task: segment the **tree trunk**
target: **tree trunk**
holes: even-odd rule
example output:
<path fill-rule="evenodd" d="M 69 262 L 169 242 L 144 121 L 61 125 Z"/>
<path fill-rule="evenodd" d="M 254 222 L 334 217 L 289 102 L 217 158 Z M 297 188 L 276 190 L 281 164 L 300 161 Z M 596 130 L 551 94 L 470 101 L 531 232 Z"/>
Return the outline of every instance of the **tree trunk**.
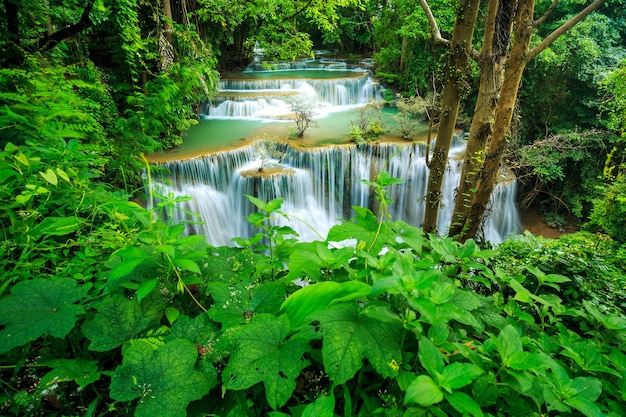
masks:
<path fill-rule="evenodd" d="M 498 178 L 503 153 L 508 135 L 522 75 L 528 60 L 529 47 L 534 27 L 533 20 L 534 0 L 519 0 L 516 15 L 514 38 L 509 58 L 506 66 L 502 88 L 496 109 L 493 132 L 488 150 L 486 154 L 483 168 L 479 175 L 476 193 L 473 197 L 468 214 L 462 221 L 462 228 L 466 233 L 459 239 L 462 241 L 475 236 L 481 224 L 483 216 Z"/>
<path fill-rule="evenodd" d="M 456 200 L 450 228 L 449 235 L 460 237 L 463 233 L 463 225 L 462 221 L 468 213 L 485 157 L 485 148 L 493 132 L 493 123 L 502 86 L 505 67 L 517 0 L 490 1 L 487 21 L 485 27 L 485 41 L 477 60 L 480 70 L 480 78 L 479 89 L 469 134 L 460 182 L 456 195 Z"/>
<path fill-rule="evenodd" d="M 459 216 L 454 228 L 456 235 L 460 233 L 459 240 L 464 241 L 476 235 L 482 223 L 490 198 L 498 179 L 507 136 L 510 130 L 511 121 L 523 72 L 528 62 L 553 43 L 556 39 L 582 20 L 607 0 L 596 0 L 575 16 L 554 31 L 539 44 L 530 51 L 529 47 L 531 38 L 535 27 L 544 20 L 545 16 L 533 22 L 534 0 L 519 0 L 515 16 L 515 35 L 504 73 L 503 82 L 496 109 L 492 136 L 482 169 L 477 168 L 472 171 L 476 176 L 474 184 L 475 195 L 471 196 L 471 204 L 462 203 L 467 209 L 465 216 Z"/>
<path fill-rule="evenodd" d="M 429 167 L 428 187 L 426 197 L 426 206 L 423 227 L 424 231 L 428 233 L 436 232 L 438 212 L 440 203 L 443 179 L 448 159 L 448 154 L 456 124 L 461 97 L 465 92 L 467 68 L 472 42 L 473 35 L 480 2 L 479 0 L 462 0 L 455 22 L 452 41 L 450 45 L 450 50 L 445 70 L 445 77 L 442 101 L 440 122 L 435 145 Z"/>
<path fill-rule="evenodd" d="M 170 0 L 163 0 L 163 4 L 164 22 L 163 20 L 164 35 L 169 44 L 173 44 L 173 28 L 172 24 L 173 18 Z"/>

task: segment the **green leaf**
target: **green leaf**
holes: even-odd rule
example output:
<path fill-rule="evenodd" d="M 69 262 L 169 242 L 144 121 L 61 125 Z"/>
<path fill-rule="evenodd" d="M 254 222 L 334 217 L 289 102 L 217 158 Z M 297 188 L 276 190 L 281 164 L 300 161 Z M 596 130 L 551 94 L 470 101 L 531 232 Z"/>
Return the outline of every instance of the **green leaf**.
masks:
<path fill-rule="evenodd" d="M 313 316 L 317 320 L 324 335 L 322 348 L 323 362 L 330 379 L 337 385 L 342 384 L 354 376 L 357 371 L 363 366 L 362 360 L 367 358 L 376 371 L 384 377 L 396 377 L 397 369 L 392 365 L 402 360 L 401 345 L 403 329 L 401 322 L 382 321 L 374 317 L 369 317 L 366 312 L 361 313 L 355 303 L 341 303 L 319 312 Z"/>
<path fill-rule="evenodd" d="M 515 354 L 522 352 L 523 348 L 520 335 L 516 329 L 511 325 L 508 325 L 502 329 L 495 341 L 504 366 L 509 366 Z"/>
<path fill-rule="evenodd" d="M 461 388 L 469 384 L 479 376 L 483 374 L 483 370 L 478 366 L 473 364 L 456 362 L 445 367 L 440 377 L 438 377 L 439 386 L 450 392 L 455 389 Z"/>
<path fill-rule="evenodd" d="M 529 370 L 537 372 L 542 372 L 549 368 L 551 365 L 549 358 L 546 358 L 540 354 L 528 352 L 516 352 L 511 355 L 508 359 L 508 366 L 513 369 L 520 370 Z"/>
<path fill-rule="evenodd" d="M 439 350 L 428 338 L 420 337 L 418 347 L 418 356 L 421 364 L 429 373 L 433 377 L 442 372 L 445 366 L 443 354 Z"/>
<path fill-rule="evenodd" d="M 29 230 L 28 234 L 36 239 L 40 238 L 42 236 L 63 236 L 74 232 L 78 230 L 80 224 L 75 217 L 54 217 L 50 216 L 45 218 L 43 221 Z"/>
<path fill-rule="evenodd" d="M 435 404 L 443 400 L 444 396 L 443 393 L 431 377 L 426 375 L 419 375 L 410 383 L 407 389 L 404 400 L 405 404 L 415 403 L 425 407 Z"/>
<path fill-rule="evenodd" d="M 18 154 L 13 157 L 22 164 L 26 166 L 29 166 L 30 164 L 29 160 L 26 155 L 25 155 L 21 152 L 18 153 Z"/>
<path fill-rule="evenodd" d="M 140 302 L 134 299 L 129 299 L 121 294 L 114 294 L 104 299 L 93 319 L 83 325 L 83 333 L 91 342 L 89 349 L 102 352 L 116 348 L 125 342 L 135 338 L 150 328 L 158 327 L 164 313 L 164 304 L 159 294 L 152 293 Z"/>
<path fill-rule="evenodd" d="M 75 325 L 79 315 L 84 313 L 83 307 L 74 304 L 87 294 L 87 286 L 79 287 L 75 280 L 67 278 L 59 279 L 36 279 L 19 282 L 12 287 L 10 296 L 0 300 L 0 325 L 5 326 L 0 332 L 0 354 L 47 334 L 54 337 L 62 338 L 66 336 Z"/>
<path fill-rule="evenodd" d="M 137 290 L 137 300 L 140 302 L 148 295 L 154 290 L 155 290 L 158 284 L 158 279 L 151 279 L 146 281 L 145 281 L 140 284 Z"/>
<path fill-rule="evenodd" d="M 58 178 L 56 174 L 52 169 L 48 168 L 45 172 L 40 171 L 39 173 L 42 177 L 45 180 L 49 183 L 56 186 L 58 183 Z"/>
<path fill-rule="evenodd" d="M 288 297 L 282 304 L 280 311 L 286 313 L 289 317 L 293 330 L 298 329 L 306 324 L 306 318 L 315 312 L 324 310 L 331 304 L 342 301 L 350 301 L 365 297 L 371 292 L 371 287 L 364 283 L 356 281 L 348 281 L 341 283 L 330 281 L 325 281 L 319 283 L 310 285 L 299 290 Z"/>
<path fill-rule="evenodd" d="M 603 413 L 597 405 L 583 398 L 574 397 L 564 401 L 564 403 L 579 411 L 583 415 L 587 417 L 605 417 L 607 414 Z"/>
<path fill-rule="evenodd" d="M 226 389 L 239 390 L 250 388 L 257 383 L 262 382 L 264 386 L 267 400 L 270 406 L 274 409 L 281 407 L 289 400 L 296 386 L 296 378 L 309 362 L 303 358 L 304 353 L 309 350 L 309 345 L 307 340 L 297 338 L 286 340 L 290 332 L 289 318 L 285 315 L 278 317 L 268 314 L 261 314 L 252 318 L 248 324 L 237 329 L 233 339 L 237 346 L 223 372 L 222 380 Z"/>
<path fill-rule="evenodd" d="M 98 370 L 98 365 L 96 361 L 88 361 L 82 358 L 76 358 L 74 359 L 57 359 L 48 361 L 42 364 L 43 365 L 54 369 L 46 374 L 41 381 L 39 386 L 44 386 L 55 382 L 68 381 L 74 381 L 82 388 L 100 379 L 100 373 Z"/>
<path fill-rule="evenodd" d="M 245 285 L 243 282 L 236 285 L 231 285 L 221 282 L 213 282 L 208 284 L 208 289 L 215 302 L 214 308 L 209 309 L 208 314 L 211 319 L 215 321 L 223 324 L 224 328 L 231 327 L 244 323 L 251 315 L 263 313 L 277 313 L 284 299 L 286 291 L 286 286 L 284 282 L 280 281 L 275 281 L 253 285 Z"/>
<path fill-rule="evenodd" d="M 198 265 L 195 261 L 188 259 L 173 259 L 173 263 L 182 270 L 183 270 L 191 272 L 198 274 L 202 274 Z"/>
<path fill-rule="evenodd" d="M 116 264 L 111 271 L 109 275 L 109 281 L 110 285 L 114 288 L 121 283 L 120 279 L 128 275 L 134 271 L 138 266 L 144 262 L 145 258 L 131 258 L 122 261 Z"/>
<path fill-rule="evenodd" d="M 174 324 L 175 321 L 179 318 L 181 313 L 179 309 L 174 307 L 170 307 L 166 308 L 165 313 L 167 319 L 170 324 Z"/>
<path fill-rule="evenodd" d="M 334 417 L 335 398 L 331 396 L 320 396 L 312 403 L 307 405 L 304 409 L 301 417 Z"/>
<path fill-rule="evenodd" d="M 66 172 L 62 170 L 63 169 L 56 167 L 58 168 L 55 168 L 56 173 L 60 178 L 69 183 L 70 183 L 70 179 Z"/>
<path fill-rule="evenodd" d="M 445 399 L 458 411 L 464 415 L 471 415 L 475 417 L 482 417 L 483 415 L 482 411 L 480 407 L 471 397 L 466 394 L 462 392 L 457 391 L 449 394 L 445 394 Z"/>
<path fill-rule="evenodd" d="M 202 398 L 218 382 L 209 380 L 204 374 L 194 369 L 198 355 L 196 346 L 189 341 L 180 339 L 169 342 L 157 348 L 151 343 L 141 339 L 132 342 L 124 352 L 122 365 L 117 367 L 113 376 L 110 386 L 110 397 L 119 401 L 130 401 L 139 398 L 134 415 L 138 417 L 152 417 L 166 414 L 172 417 L 183 417 L 187 415 L 186 410 L 188 404 L 192 401 Z"/>
<path fill-rule="evenodd" d="M 389 226 L 386 222 L 379 225 L 377 217 L 368 209 L 357 207 L 353 207 L 357 215 L 348 222 L 333 226 L 329 231 L 327 241 L 340 242 L 346 240 L 354 239 L 365 244 L 365 248 L 371 253 L 379 253 L 385 243 L 396 238 L 390 234 Z"/>

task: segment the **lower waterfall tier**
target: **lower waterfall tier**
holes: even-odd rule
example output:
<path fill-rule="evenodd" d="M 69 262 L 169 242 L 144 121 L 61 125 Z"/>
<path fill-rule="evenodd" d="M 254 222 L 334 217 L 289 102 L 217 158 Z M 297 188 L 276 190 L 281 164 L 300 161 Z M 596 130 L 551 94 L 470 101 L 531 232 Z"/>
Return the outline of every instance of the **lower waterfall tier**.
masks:
<path fill-rule="evenodd" d="M 276 198 L 284 199 L 282 210 L 294 218 L 280 220 L 298 232 L 302 241 L 310 241 L 326 235 L 329 229 L 343 219 L 350 219 L 354 214 L 352 206 L 375 208 L 375 200 L 369 186 L 360 180 L 374 181 L 376 175 L 383 170 L 404 182 L 389 187 L 389 196 L 393 201 L 389 208 L 392 218 L 418 226 L 423 222 L 428 174 L 425 158 L 426 147 L 422 144 L 381 143 L 376 145 L 357 146 L 353 145 L 323 147 L 307 150 L 300 150 L 287 146 L 269 152 L 258 144 L 188 160 L 168 162 L 164 164 L 170 173 L 156 181 L 161 192 L 194 197 L 185 203 L 174 214 L 176 221 L 201 220 L 203 224 L 189 224 L 188 233 L 205 235 L 209 243 L 215 246 L 232 245 L 232 237 L 248 238 L 255 233 L 244 217 L 255 209 L 244 195 L 251 195 L 266 201 Z M 516 180 L 510 179 L 496 186 L 484 223 L 483 237 L 495 245 L 521 230 L 516 203 Z M 444 180 L 438 223 L 439 234 L 445 235 L 451 221 L 455 193 L 460 177 L 464 145 L 461 141 L 452 149 Z M 190 218 L 184 211 L 199 213 L 201 218 Z"/>

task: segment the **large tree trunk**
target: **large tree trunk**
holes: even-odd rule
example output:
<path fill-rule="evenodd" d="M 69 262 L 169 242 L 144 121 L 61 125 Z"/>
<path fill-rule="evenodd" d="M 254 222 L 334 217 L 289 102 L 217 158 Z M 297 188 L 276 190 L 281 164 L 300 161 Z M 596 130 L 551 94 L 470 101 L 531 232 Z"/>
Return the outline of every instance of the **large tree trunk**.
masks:
<path fill-rule="evenodd" d="M 449 235 L 460 237 L 463 233 L 463 225 L 462 220 L 467 216 L 485 157 L 485 148 L 492 134 L 496 110 L 502 86 L 504 72 L 510 41 L 517 0 L 490 1 L 485 30 L 483 47 L 477 59 L 480 70 L 480 76 L 479 89 L 469 134 L 460 182 L 456 195 L 456 200 L 450 228 Z"/>
<path fill-rule="evenodd" d="M 528 62 L 549 46 L 560 36 L 603 4 L 607 0 L 596 0 L 582 11 L 554 31 L 533 49 L 529 50 L 530 41 L 534 30 L 544 19 L 546 15 L 534 22 L 534 0 L 519 0 L 515 16 L 515 27 L 514 38 L 504 74 L 503 82 L 495 114 L 493 131 L 482 169 L 475 170 L 478 174 L 474 183 L 476 192 L 472 197 L 466 215 L 455 224 L 455 231 L 461 231 L 459 240 L 464 241 L 475 236 L 480 227 L 499 175 L 507 136 L 510 130 L 511 121 L 523 72 Z"/>
<path fill-rule="evenodd" d="M 533 20 L 534 0 L 519 0 L 516 15 L 516 21 L 513 44 L 504 74 L 504 80 L 495 116 L 494 127 L 489 148 L 486 154 L 483 168 L 480 174 L 476 194 L 473 196 L 468 215 L 462 220 L 464 233 L 459 240 L 463 241 L 476 235 L 497 180 L 502 159 L 502 155 L 505 147 L 522 75 L 528 60 L 528 52 L 533 30 Z"/>
<path fill-rule="evenodd" d="M 443 179 L 448 159 L 448 154 L 456 124 L 461 97 L 466 87 L 467 81 L 465 80 L 476 20 L 480 3 L 480 0 L 462 0 L 456 17 L 450 51 L 445 70 L 445 78 L 442 99 L 440 123 L 437 134 L 436 142 L 430 163 L 425 215 L 423 226 L 424 231 L 428 233 L 436 232 L 438 212 L 440 203 Z"/>

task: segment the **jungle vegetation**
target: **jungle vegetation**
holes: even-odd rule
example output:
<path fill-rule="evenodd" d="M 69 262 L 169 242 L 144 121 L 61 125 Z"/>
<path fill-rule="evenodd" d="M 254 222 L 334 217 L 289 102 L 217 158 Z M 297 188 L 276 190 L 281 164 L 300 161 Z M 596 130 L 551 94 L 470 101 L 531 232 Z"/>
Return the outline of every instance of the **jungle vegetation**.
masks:
<path fill-rule="evenodd" d="M 616 416 L 626 415 L 626 319 L 626 8 L 622 0 L 487 0 L 305 0 L 3 0 L 0 6 L 0 314 L 0 415 L 64 416 Z M 250 239 L 235 238 L 236 247 L 209 247 L 203 236 L 185 235 L 185 225 L 163 220 L 183 197 L 159 196 L 159 203 L 145 208 L 153 169 L 144 155 L 181 144 L 187 129 L 198 121 L 198 105 L 216 94 L 220 71 L 243 68 L 259 47 L 271 59 L 295 59 L 321 48 L 336 49 L 347 59 L 370 55 L 376 60 L 376 75 L 404 98 L 420 97 L 433 104 L 428 110 L 436 132 L 464 128 L 477 146 L 468 153 L 457 221 L 450 237 L 441 237 L 389 217 L 386 187 L 399 181 L 383 172 L 369 184 L 380 205 L 376 213 L 364 208 L 315 242 L 302 242 L 292 229 L 272 223 L 275 216 L 287 216 L 280 200 L 264 201 L 248 196 L 258 210 L 246 218 L 259 233 Z M 493 248 L 478 239 L 476 218 L 502 166 L 514 172 L 522 183 L 520 206 L 538 208 L 556 227 L 573 222 L 581 231 L 553 240 L 525 233 Z M 446 150 L 445 138 L 435 143 L 431 172 L 436 172 Z M 431 206 L 437 204 L 437 177 L 432 178 Z M 337 247 L 330 243 L 356 238 L 356 246 Z"/>

